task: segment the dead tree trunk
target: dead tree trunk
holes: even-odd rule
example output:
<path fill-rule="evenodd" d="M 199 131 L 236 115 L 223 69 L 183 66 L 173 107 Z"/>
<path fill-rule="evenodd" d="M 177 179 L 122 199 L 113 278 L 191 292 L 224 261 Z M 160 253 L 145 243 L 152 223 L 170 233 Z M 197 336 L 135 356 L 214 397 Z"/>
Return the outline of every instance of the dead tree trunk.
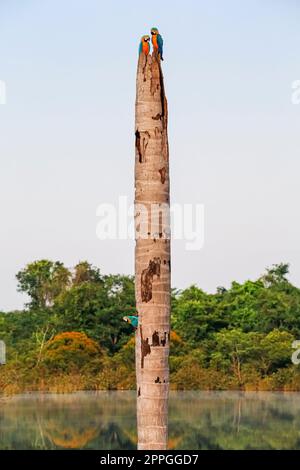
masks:
<path fill-rule="evenodd" d="M 169 350 L 170 328 L 170 281 L 171 269 L 170 256 L 169 159 L 167 126 L 168 112 L 160 61 L 154 52 L 152 56 L 140 55 L 137 72 L 136 117 L 135 131 L 136 141 L 135 180 L 135 227 L 136 231 L 135 272 L 136 305 L 139 317 L 139 324 L 136 334 L 137 409 L 138 449 L 166 449 L 168 433 Z"/>

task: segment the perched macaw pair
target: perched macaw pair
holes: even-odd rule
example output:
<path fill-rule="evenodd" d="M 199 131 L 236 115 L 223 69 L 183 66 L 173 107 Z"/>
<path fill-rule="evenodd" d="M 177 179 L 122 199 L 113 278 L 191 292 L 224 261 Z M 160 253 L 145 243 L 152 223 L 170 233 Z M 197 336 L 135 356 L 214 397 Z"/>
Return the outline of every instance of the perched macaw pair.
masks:
<path fill-rule="evenodd" d="M 159 32 L 157 28 L 152 28 L 151 31 L 152 43 L 154 51 L 156 51 L 159 55 L 162 61 L 163 59 L 163 39 Z M 150 50 L 150 36 L 148 35 L 144 35 L 141 39 L 140 45 L 139 48 L 139 54 L 143 53 L 147 56 L 149 54 Z"/>

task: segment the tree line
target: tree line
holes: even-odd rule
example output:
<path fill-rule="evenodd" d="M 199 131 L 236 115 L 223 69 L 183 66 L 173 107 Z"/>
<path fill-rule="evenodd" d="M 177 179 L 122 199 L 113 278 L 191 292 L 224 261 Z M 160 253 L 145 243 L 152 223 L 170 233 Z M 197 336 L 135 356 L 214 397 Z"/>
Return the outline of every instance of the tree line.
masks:
<path fill-rule="evenodd" d="M 99 269 L 86 261 L 80 262 L 72 269 L 68 269 L 63 263 L 46 260 L 40 260 L 29 264 L 16 275 L 19 291 L 27 295 L 28 301 L 22 311 L 0 312 L 0 339 L 5 341 L 7 348 L 7 364 L 0 367 L 0 392 L 15 393 L 26 390 L 70 391 L 80 389 L 130 389 L 135 387 L 134 346 L 134 329 L 123 320 L 123 316 L 135 315 L 134 280 L 132 276 L 120 275 L 103 275 Z M 293 340 L 300 339 L 300 289 L 290 283 L 288 279 L 289 265 L 282 263 L 270 268 L 256 280 L 240 283 L 233 281 L 229 289 L 219 286 L 214 294 L 207 293 L 195 285 L 183 290 L 172 289 L 172 297 L 170 370 L 172 388 L 180 389 L 300 390 L 300 367 L 291 362 Z"/>

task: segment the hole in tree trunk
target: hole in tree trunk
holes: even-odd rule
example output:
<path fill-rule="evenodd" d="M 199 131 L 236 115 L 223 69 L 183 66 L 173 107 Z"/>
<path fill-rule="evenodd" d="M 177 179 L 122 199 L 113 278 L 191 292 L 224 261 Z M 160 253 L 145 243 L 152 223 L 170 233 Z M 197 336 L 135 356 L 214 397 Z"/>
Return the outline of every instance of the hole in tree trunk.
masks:
<path fill-rule="evenodd" d="M 140 130 L 136 130 L 135 135 L 136 140 L 135 143 L 136 149 L 138 156 L 139 160 L 139 164 L 145 162 L 145 157 L 146 151 L 150 137 L 150 132 L 146 131 L 142 133 L 138 131 Z"/>
<path fill-rule="evenodd" d="M 166 168 L 164 167 L 159 170 L 161 181 L 162 184 L 164 184 L 166 180 Z"/>
<path fill-rule="evenodd" d="M 153 120 L 161 120 L 162 116 L 159 112 L 157 115 L 153 116 L 152 117 Z"/>
<path fill-rule="evenodd" d="M 161 346 L 165 346 L 167 341 L 167 332 L 164 332 L 164 335 L 162 339 L 161 340 Z"/>
<path fill-rule="evenodd" d="M 153 258 L 153 260 L 150 260 L 149 263 L 148 267 L 142 271 L 141 278 L 141 294 L 142 302 L 149 302 L 152 298 L 153 277 L 156 275 L 159 279 L 160 275 L 160 270 L 161 262 L 160 258 Z"/>
<path fill-rule="evenodd" d="M 160 345 L 160 343 L 158 331 L 154 331 L 153 335 L 152 336 L 152 346 L 155 347 Z"/>
<path fill-rule="evenodd" d="M 142 328 L 140 325 L 141 344 L 141 368 L 144 368 L 144 357 L 151 353 L 151 349 L 149 343 L 149 338 L 143 339 Z"/>

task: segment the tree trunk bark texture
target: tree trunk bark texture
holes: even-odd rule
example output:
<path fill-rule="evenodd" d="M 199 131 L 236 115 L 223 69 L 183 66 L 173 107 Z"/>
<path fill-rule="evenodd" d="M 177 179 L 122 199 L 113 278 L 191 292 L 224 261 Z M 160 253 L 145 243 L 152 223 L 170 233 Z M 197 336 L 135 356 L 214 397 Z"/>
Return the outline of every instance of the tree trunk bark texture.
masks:
<path fill-rule="evenodd" d="M 171 274 L 170 251 L 170 233 L 169 158 L 167 125 L 168 115 L 163 78 L 159 57 L 154 53 L 147 56 L 140 53 L 137 72 L 136 95 L 136 112 L 135 135 L 136 139 L 135 176 L 135 231 L 136 237 L 135 260 L 135 283 L 136 303 L 139 320 L 136 336 L 137 413 L 138 437 L 138 450 L 162 450 L 167 448 L 168 431 L 169 353 L 170 327 L 170 280 Z"/>

